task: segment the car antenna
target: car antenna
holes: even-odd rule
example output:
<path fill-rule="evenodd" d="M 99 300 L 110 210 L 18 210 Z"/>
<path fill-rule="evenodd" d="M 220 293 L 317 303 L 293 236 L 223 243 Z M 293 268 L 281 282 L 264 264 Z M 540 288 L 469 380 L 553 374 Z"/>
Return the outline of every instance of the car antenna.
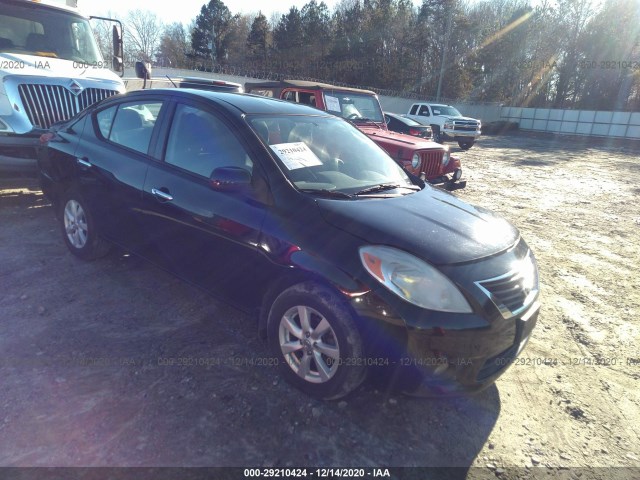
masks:
<path fill-rule="evenodd" d="M 171 82 L 174 87 L 174 88 L 178 88 L 178 87 L 172 79 L 167 75 L 165 75 L 167 79 Z"/>

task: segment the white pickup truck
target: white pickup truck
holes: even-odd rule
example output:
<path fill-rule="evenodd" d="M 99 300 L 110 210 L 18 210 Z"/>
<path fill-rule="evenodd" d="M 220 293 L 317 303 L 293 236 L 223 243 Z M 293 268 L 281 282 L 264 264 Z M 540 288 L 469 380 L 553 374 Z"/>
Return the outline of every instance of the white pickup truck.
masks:
<path fill-rule="evenodd" d="M 471 148 L 481 133 L 481 124 L 480 120 L 462 116 L 462 115 L 457 109 L 450 105 L 427 103 L 414 103 L 406 116 L 421 123 L 430 125 L 432 129 L 434 141 L 442 143 L 446 140 L 456 140 L 461 149 L 466 150 Z"/>

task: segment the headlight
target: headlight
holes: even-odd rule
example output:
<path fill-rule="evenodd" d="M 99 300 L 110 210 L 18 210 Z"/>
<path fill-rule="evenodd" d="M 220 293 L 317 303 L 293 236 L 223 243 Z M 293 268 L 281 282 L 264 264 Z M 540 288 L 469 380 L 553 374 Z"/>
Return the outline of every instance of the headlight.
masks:
<path fill-rule="evenodd" d="M 443 156 L 443 160 L 442 162 L 444 166 L 447 166 L 450 160 L 450 153 L 447 149 L 445 152 Z"/>
<path fill-rule="evenodd" d="M 454 128 L 454 124 L 449 122 L 447 122 L 444 124 L 444 128 L 447 129 L 452 129 Z"/>
<path fill-rule="evenodd" d="M 414 169 L 416 169 L 419 167 L 420 163 L 420 157 L 418 153 L 414 153 L 413 157 L 412 158 L 412 162 L 411 164 Z"/>
<path fill-rule="evenodd" d="M 529 251 L 527 255 L 515 268 L 521 273 L 523 283 L 523 287 L 526 292 L 537 292 L 539 289 L 539 282 L 538 271 L 535 259 L 531 251 Z"/>
<path fill-rule="evenodd" d="M 361 262 L 367 271 L 377 280 L 388 289 L 405 300 L 417 306 L 427 309 L 439 311 L 461 313 L 471 313 L 472 309 L 457 287 L 445 276 L 433 267 L 412 255 L 394 248 L 385 246 L 363 246 L 359 250 Z"/>

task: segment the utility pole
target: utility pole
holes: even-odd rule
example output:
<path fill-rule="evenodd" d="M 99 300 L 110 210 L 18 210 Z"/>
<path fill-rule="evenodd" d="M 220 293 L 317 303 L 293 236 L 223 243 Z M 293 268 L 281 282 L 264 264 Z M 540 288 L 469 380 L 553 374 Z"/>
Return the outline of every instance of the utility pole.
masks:
<path fill-rule="evenodd" d="M 211 34 L 211 39 L 210 46 L 212 61 L 212 69 L 216 62 L 217 57 L 217 53 L 215 43 L 215 25 L 212 21 Z"/>
<path fill-rule="evenodd" d="M 436 97 L 436 101 L 439 101 L 441 93 L 445 70 L 446 64 L 446 56 L 449 44 L 449 40 L 451 31 L 452 24 L 453 8 L 453 2 L 452 1 L 449 9 L 446 29 L 444 41 L 444 46 L 442 54 L 441 64 L 437 90 Z"/>

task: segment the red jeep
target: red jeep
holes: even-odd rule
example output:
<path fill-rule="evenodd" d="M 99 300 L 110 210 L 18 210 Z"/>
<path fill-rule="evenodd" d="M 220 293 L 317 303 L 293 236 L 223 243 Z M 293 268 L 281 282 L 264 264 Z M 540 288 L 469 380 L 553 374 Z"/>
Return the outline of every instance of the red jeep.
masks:
<path fill-rule="evenodd" d="M 466 181 L 460 181 L 462 171 L 459 159 L 450 156 L 448 147 L 431 141 L 390 131 L 387 128 L 377 94 L 373 91 L 342 87 L 315 82 L 291 80 L 278 81 L 254 82 L 245 83 L 245 92 L 310 105 L 342 117 L 348 120 L 385 150 L 390 156 L 400 162 L 410 172 L 421 177 L 432 184 L 442 184 L 448 191 L 466 187 Z"/>

